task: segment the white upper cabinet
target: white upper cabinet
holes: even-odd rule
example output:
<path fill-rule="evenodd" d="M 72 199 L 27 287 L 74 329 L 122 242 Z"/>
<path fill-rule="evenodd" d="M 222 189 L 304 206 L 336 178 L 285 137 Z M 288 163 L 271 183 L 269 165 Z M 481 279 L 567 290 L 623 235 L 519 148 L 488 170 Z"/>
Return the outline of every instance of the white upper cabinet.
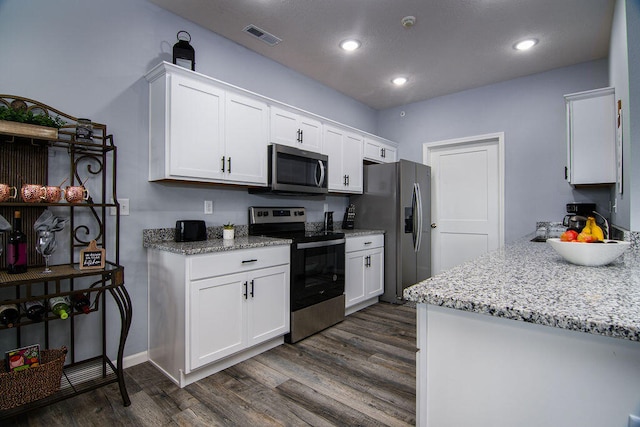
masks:
<path fill-rule="evenodd" d="M 381 139 L 373 137 L 374 136 L 365 135 L 364 140 L 364 159 L 376 163 L 391 163 L 397 161 L 397 148 Z"/>
<path fill-rule="evenodd" d="M 272 105 L 270 108 L 270 142 L 284 145 L 315 152 L 321 152 L 322 124 L 319 120 L 309 116 L 280 108 Z"/>
<path fill-rule="evenodd" d="M 267 185 L 267 151 L 268 119 L 268 105 L 262 101 L 238 94 L 227 92 L 225 114 L 225 145 L 226 179 L 240 183 Z"/>
<path fill-rule="evenodd" d="M 268 127 L 268 104 L 256 97 L 251 97 L 221 82 L 168 63 L 162 63 L 147 74 L 150 87 L 150 145 L 149 180 L 180 180 L 227 183 L 266 186 Z"/>
<path fill-rule="evenodd" d="M 567 122 L 568 163 L 566 173 L 566 178 L 571 185 L 589 184 L 613 184 L 616 180 L 616 127 L 615 94 L 613 88 L 606 88 L 591 91 L 565 95 Z"/>
<path fill-rule="evenodd" d="M 168 178 L 183 179 L 219 179 L 223 176 L 218 162 L 222 156 L 224 145 L 224 91 L 210 85 L 178 75 L 168 75 L 163 79 L 157 80 L 150 85 L 150 149 L 149 180 L 155 180 Z"/>
<path fill-rule="evenodd" d="M 329 173 L 328 188 L 329 192 L 349 193 L 360 194 L 363 192 L 363 180 L 362 176 L 363 172 L 363 139 L 361 135 L 336 126 L 324 125 L 323 138 L 323 154 L 328 155 L 328 165 Z"/>

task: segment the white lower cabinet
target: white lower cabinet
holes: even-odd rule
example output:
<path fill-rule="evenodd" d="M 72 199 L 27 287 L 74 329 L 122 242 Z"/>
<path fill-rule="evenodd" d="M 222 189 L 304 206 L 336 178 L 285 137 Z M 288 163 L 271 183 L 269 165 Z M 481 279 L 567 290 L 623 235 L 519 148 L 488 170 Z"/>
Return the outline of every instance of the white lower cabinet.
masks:
<path fill-rule="evenodd" d="M 213 254 L 183 255 L 149 249 L 149 360 L 177 384 L 182 387 L 282 343 L 284 335 L 289 332 L 290 319 L 289 310 L 289 245 L 264 248 L 246 249 Z"/>
<path fill-rule="evenodd" d="M 378 301 L 378 296 L 384 293 L 384 234 L 362 236 L 347 237 L 345 248 L 345 272 L 346 281 L 345 286 L 346 314 L 350 314 Z"/>

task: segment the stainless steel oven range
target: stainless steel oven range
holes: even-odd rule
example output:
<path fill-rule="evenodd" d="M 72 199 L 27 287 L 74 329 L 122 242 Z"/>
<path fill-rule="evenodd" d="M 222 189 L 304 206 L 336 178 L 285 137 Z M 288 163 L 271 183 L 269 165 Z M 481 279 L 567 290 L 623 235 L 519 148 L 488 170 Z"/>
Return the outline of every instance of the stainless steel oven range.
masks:
<path fill-rule="evenodd" d="M 345 298 L 344 294 L 345 278 L 345 242 L 344 233 L 329 231 L 305 231 L 306 217 L 306 209 L 302 207 L 249 207 L 249 234 L 254 235 L 292 239 L 290 281 L 291 331 L 284 339 L 289 343 L 296 342 L 343 320 L 345 312 Z"/>

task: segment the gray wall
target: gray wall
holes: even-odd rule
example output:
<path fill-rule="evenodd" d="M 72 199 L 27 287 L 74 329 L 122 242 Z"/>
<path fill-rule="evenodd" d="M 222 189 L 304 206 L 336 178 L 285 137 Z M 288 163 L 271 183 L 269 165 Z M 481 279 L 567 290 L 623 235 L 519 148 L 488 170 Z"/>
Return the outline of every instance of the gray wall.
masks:
<path fill-rule="evenodd" d="M 600 211 L 607 214 L 609 210 L 609 189 L 574 190 L 564 179 L 566 160 L 565 117 L 564 94 L 608 86 L 607 60 L 599 60 L 508 81 L 378 112 L 378 134 L 399 143 L 399 157 L 422 162 L 423 143 L 497 132 L 505 132 L 505 238 L 508 242 L 534 231 L 536 221 L 560 221 L 565 214 L 565 204 L 571 201 L 596 202 Z"/>
<path fill-rule="evenodd" d="M 323 200 L 293 200 L 250 195 L 243 189 L 181 185 L 167 185 L 148 182 L 148 90 L 143 75 L 154 65 L 163 60 L 171 61 L 171 50 L 179 30 L 188 30 L 196 53 L 196 70 L 202 73 L 343 123 L 371 132 L 375 130 L 375 111 L 314 81 L 178 17 L 144 0 L 24 0 L 18 1 L 0 0 L 0 53 L 0 92 L 34 99 L 77 117 L 88 117 L 97 122 L 106 123 L 118 147 L 118 197 L 130 199 L 131 216 L 122 218 L 121 241 L 121 260 L 125 267 L 126 285 L 133 299 L 134 319 L 125 355 L 135 354 L 147 349 L 147 277 L 146 254 L 142 247 L 142 229 L 147 228 L 172 227 L 176 219 L 205 219 L 208 225 L 220 225 L 229 221 L 239 224 L 247 224 L 247 207 L 253 205 L 304 205 L 311 211 L 310 221 L 321 221 L 324 203 L 337 212 L 343 211 L 347 203 L 347 197 L 331 196 Z M 214 201 L 214 215 L 203 215 L 204 199 Z"/>

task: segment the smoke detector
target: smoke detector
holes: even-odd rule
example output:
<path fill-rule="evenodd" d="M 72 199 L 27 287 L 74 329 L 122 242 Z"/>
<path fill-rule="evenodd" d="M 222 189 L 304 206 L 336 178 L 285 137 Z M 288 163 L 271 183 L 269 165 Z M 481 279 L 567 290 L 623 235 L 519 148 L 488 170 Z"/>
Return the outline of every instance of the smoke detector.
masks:
<path fill-rule="evenodd" d="M 402 26 L 407 29 L 413 27 L 415 24 L 416 20 L 415 16 L 405 16 L 401 21 Z"/>

